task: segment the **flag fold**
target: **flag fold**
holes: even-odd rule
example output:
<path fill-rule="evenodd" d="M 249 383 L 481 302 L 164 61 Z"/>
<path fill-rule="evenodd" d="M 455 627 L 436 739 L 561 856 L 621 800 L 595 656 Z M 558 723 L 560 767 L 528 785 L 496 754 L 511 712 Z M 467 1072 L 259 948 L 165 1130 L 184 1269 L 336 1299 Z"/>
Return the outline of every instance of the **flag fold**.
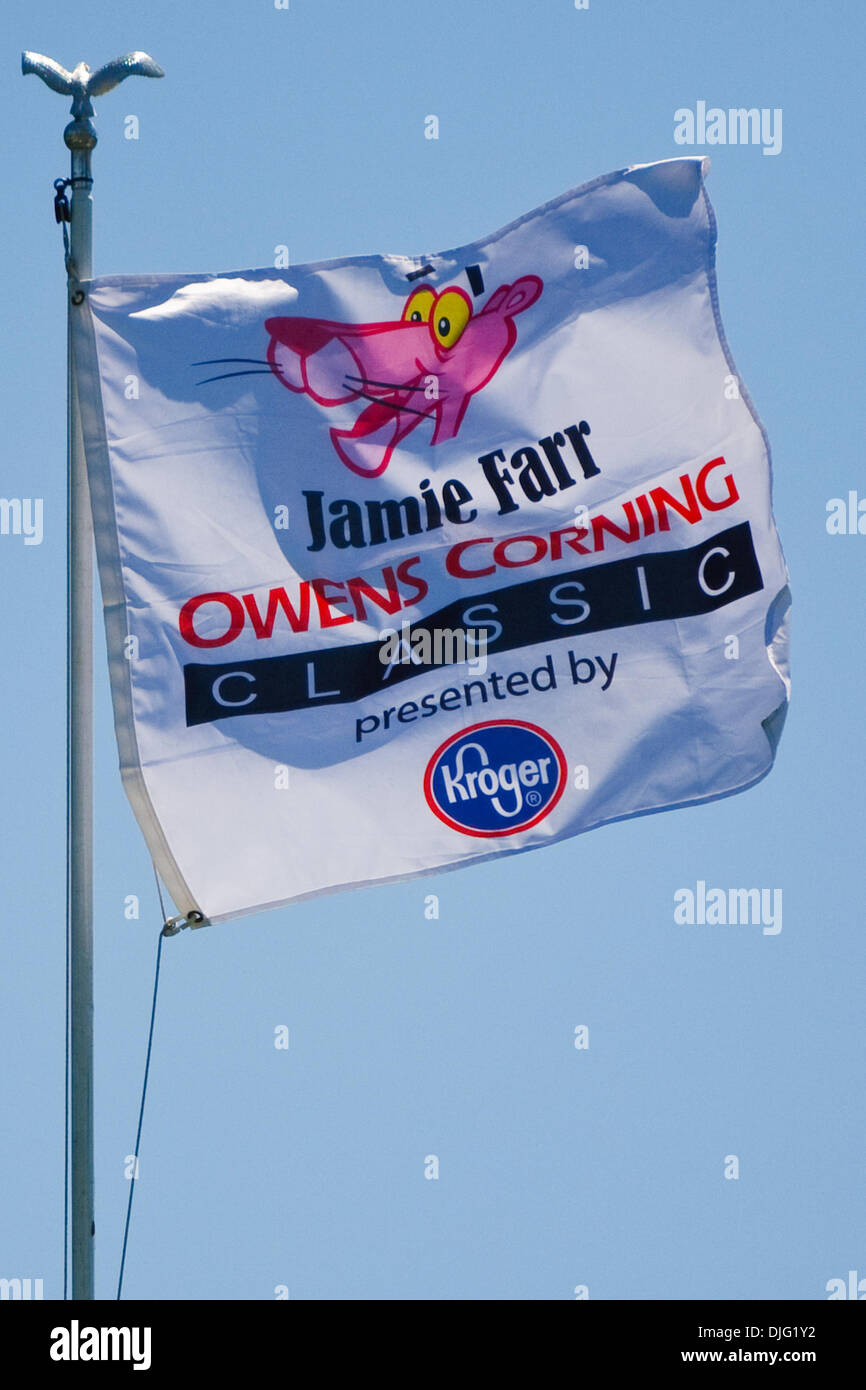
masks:
<path fill-rule="evenodd" d="M 444 254 L 371 256 L 226 274 L 107 276 L 84 283 L 85 301 L 73 314 L 73 364 L 82 412 L 122 779 L 156 865 L 179 910 L 214 922 L 328 891 L 422 875 L 552 843 L 619 818 L 706 801 L 750 787 L 772 767 L 789 697 L 787 573 L 772 515 L 769 444 L 724 340 L 714 270 L 716 230 L 699 159 L 679 159 L 623 170 L 553 199 L 493 235 Z"/>

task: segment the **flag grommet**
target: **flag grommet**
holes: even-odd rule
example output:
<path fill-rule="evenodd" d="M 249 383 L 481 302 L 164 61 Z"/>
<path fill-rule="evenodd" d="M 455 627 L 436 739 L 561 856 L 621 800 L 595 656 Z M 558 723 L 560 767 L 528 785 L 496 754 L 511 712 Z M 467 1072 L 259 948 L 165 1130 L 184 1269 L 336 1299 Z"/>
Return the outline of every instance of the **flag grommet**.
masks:
<path fill-rule="evenodd" d="M 185 929 L 199 926 L 204 924 L 204 918 L 201 912 L 194 910 L 184 915 L 173 917 L 166 920 L 161 934 L 168 937 L 173 936 Z"/>

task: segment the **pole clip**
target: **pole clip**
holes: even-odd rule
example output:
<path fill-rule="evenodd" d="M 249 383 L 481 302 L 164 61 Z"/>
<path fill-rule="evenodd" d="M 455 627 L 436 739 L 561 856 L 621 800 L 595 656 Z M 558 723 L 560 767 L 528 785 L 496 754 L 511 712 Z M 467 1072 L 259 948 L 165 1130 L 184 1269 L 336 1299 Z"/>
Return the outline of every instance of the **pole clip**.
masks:
<path fill-rule="evenodd" d="M 71 212 L 66 190 L 72 183 L 72 179 L 56 179 L 53 186 L 55 191 L 54 202 L 55 219 L 58 224 L 71 221 Z"/>
<path fill-rule="evenodd" d="M 186 914 L 166 919 L 162 932 L 162 936 L 171 937 L 185 929 L 201 925 L 204 921 L 203 914 L 197 911 L 191 911 Z"/>

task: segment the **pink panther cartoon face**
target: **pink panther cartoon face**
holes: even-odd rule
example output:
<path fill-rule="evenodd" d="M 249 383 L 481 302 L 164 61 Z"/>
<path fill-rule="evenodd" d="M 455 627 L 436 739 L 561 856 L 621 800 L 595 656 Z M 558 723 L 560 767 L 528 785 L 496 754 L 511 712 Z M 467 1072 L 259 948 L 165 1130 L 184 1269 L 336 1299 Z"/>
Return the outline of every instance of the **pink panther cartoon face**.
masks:
<path fill-rule="evenodd" d="M 516 342 L 515 316 L 530 307 L 542 293 L 543 281 L 533 274 L 496 288 L 478 313 L 462 288 L 448 287 L 438 292 L 422 284 L 409 293 L 400 320 L 355 324 L 305 317 L 268 318 L 264 328 L 271 335 L 266 357 L 271 370 L 288 390 L 308 395 L 321 406 L 332 407 L 361 399 L 369 402 L 350 429 L 332 428 L 329 435 L 340 460 L 354 473 L 372 478 L 385 472 L 395 447 L 426 418 L 435 422 L 431 441 L 433 445 L 456 437 L 471 398 L 490 381 Z"/>

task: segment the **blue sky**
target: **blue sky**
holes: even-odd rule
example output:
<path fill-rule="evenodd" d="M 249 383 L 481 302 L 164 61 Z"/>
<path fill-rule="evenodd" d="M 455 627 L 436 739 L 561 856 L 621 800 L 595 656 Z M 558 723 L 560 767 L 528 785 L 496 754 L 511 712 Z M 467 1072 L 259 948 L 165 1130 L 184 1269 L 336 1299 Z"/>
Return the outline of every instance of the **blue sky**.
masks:
<path fill-rule="evenodd" d="M 270 1299 L 279 1285 L 299 1299 L 569 1299 L 585 1283 L 592 1298 L 824 1298 L 827 1280 L 866 1269 L 863 1193 L 862 622 L 866 535 L 828 536 L 826 502 L 866 486 L 862 466 L 862 5 L 594 1 L 582 12 L 569 1 L 289 0 L 182 5 L 7 0 L 2 19 L 6 188 L 2 496 L 45 499 L 43 543 L 0 535 L 3 604 L 0 743 L 4 773 L 2 863 L 0 1277 L 43 1277 L 46 1298 L 62 1292 L 65 579 L 65 306 L 60 237 L 51 212 L 51 182 L 66 173 L 67 102 L 18 71 L 23 47 L 94 67 L 127 49 L 144 48 L 166 69 L 163 82 L 133 81 L 97 102 L 95 272 L 223 271 L 272 264 L 275 245 L 288 244 L 293 262 L 378 251 L 417 253 L 468 242 L 572 186 L 625 165 L 700 151 L 674 144 L 675 111 L 697 105 L 782 109 L 782 150 L 714 145 L 708 187 L 719 222 L 718 279 L 726 336 L 773 444 L 775 513 L 793 584 L 793 701 L 775 770 L 752 791 L 710 805 L 610 826 L 542 851 L 424 881 L 333 896 L 167 940 L 125 1288 L 128 1297 Z M 148 856 L 119 782 L 101 624 L 96 631 L 96 997 L 97 1293 L 110 1297 L 116 1281 L 160 916 Z M 673 894 L 698 882 L 783 889 L 783 931 L 676 925 Z M 424 919 L 426 892 L 440 894 L 439 920 Z M 439 141 L 423 139 L 427 114 L 439 115 Z M 426 1155 L 439 1156 L 439 1181 L 424 1180 Z M 123 916 L 129 894 L 141 898 L 139 921 Z M 290 1028 L 289 1051 L 273 1048 L 278 1025 Z M 126 115 L 139 116 L 139 139 L 124 139 Z M 572 1045 L 579 1024 L 590 1027 L 589 1050 Z M 722 1176 L 728 1154 L 739 1156 L 740 1178 Z"/>

